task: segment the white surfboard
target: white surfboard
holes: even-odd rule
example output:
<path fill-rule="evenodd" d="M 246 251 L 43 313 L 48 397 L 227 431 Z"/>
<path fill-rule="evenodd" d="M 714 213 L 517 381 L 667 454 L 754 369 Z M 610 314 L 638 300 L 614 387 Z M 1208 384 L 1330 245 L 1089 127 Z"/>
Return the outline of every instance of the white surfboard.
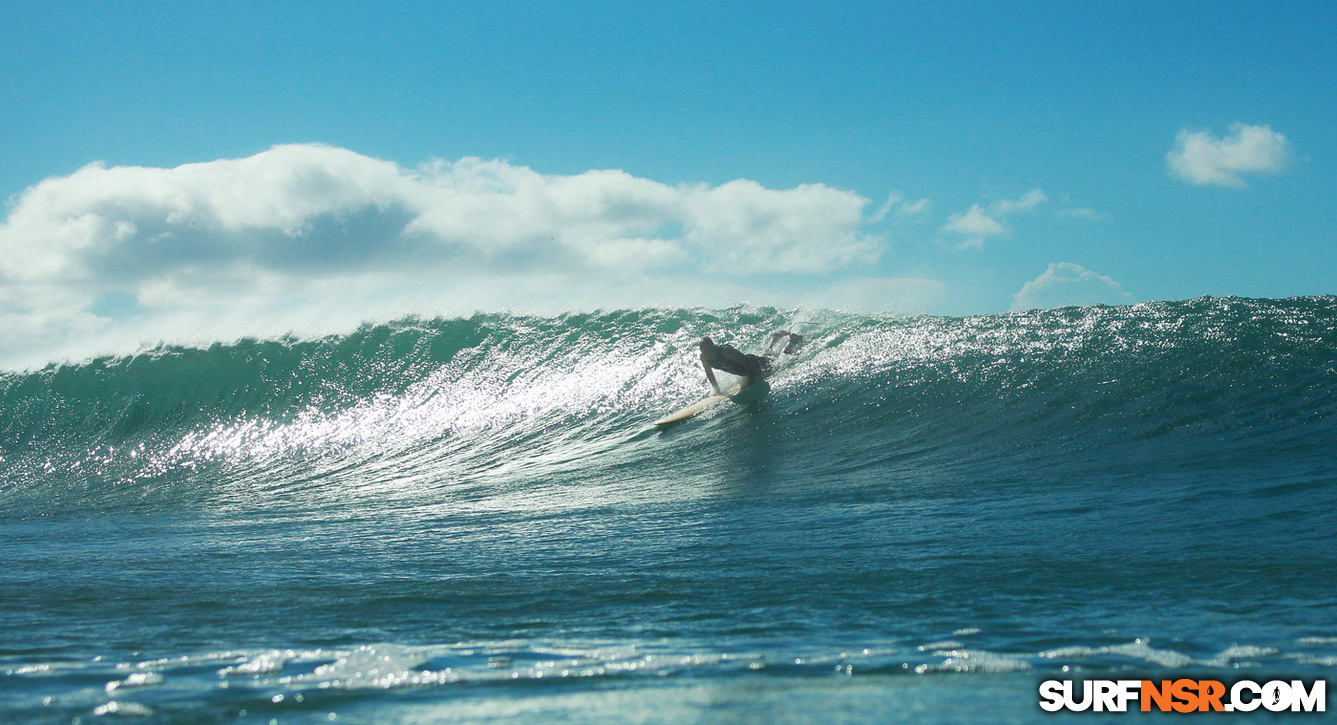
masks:
<path fill-rule="evenodd" d="M 721 394 L 712 395 L 655 421 L 654 425 L 662 428 L 687 420 L 705 411 L 715 405 L 728 400 L 742 390 L 742 381 L 723 390 Z"/>

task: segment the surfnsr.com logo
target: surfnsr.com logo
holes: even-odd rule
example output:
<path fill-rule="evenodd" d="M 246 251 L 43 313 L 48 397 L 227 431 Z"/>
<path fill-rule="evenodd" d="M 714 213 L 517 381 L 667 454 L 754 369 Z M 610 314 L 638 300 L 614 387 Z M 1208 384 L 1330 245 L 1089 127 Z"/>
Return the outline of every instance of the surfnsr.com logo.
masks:
<path fill-rule="evenodd" d="M 1316 679 L 1308 686 L 1301 680 L 1273 680 L 1261 684 L 1245 679 L 1228 686 L 1217 680 L 1086 680 L 1075 686 L 1073 680 L 1046 680 L 1039 685 L 1039 706 L 1050 713 L 1059 711 L 1126 712 L 1131 704 L 1136 703 L 1144 713 L 1154 710 L 1164 712 L 1251 712 L 1261 708 L 1273 712 L 1326 712 L 1326 680 Z"/>

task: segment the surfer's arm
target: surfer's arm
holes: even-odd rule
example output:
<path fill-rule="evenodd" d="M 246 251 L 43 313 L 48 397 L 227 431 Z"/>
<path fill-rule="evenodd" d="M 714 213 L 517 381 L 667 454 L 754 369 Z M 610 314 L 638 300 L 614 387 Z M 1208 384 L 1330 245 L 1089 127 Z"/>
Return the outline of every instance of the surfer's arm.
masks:
<path fill-rule="evenodd" d="M 770 341 L 763 354 L 765 356 L 769 356 L 778 341 L 782 338 L 788 337 L 793 335 L 788 331 L 782 329 L 772 333 Z"/>
<path fill-rule="evenodd" d="M 721 390 L 717 382 L 710 365 L 704 360 L 702 360 L 702 365 L 707 378 L 716 394 L 720 394 Z"/>

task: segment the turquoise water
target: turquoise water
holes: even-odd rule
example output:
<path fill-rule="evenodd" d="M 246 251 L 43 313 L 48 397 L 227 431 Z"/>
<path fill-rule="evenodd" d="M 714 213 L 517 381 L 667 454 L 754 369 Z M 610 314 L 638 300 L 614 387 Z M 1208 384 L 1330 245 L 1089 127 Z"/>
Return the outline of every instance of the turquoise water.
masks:
<path fill-rule="evenodd" d="M 901 318 L 756 310 L 642 310 L 546 318 L 491 314 L 453 320 L 404 320 L 322 340 L 248 341 L 96 361 L 0 376 L 0 721 L 90 722 L 109 714 L 141 722 L 877 722 L 1052 722 L 1037 706 L 1036 685 L 1049 677 L 1330 677 L 1337 665 L 1337 298 L 1276 300 L 1212 299 L 963 318 Z M 769 394 L 745 406 L 727 405 L 663 433 L 649 422 L 707 393 L 694 348 L 702 334 L 755 351 L 772 329 L 801 323 L 810 343 L 771 377 Z"/>

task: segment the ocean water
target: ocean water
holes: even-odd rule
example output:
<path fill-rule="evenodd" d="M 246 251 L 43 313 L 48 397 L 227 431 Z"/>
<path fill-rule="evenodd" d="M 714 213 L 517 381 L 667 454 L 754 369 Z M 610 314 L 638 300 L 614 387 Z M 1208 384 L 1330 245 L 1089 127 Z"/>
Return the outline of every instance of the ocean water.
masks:
<path fill-rule="evenodd" d="M 1337 654 L 1337 297 L 1273 300 L 1222 298 L 960 318 L 865 316 L 742 308 L 718 311 L 653 309 L 546 317 L 497 314 L 447 320 L 407 319 L 321 340 L 249 341 L 104 359 L 0 376 L 0 721 L 7 722 L 721 722 L 1053 722 L 1037 705 L 1036 685 L 1047 678 L 1331 678 Z M 772 329 L 798 323 L 809 344 L 777 369 L 767 395 L 659 432 L 649 422 L 707 393 L 694 345 L 703 333 L 755 351 Z"/>

